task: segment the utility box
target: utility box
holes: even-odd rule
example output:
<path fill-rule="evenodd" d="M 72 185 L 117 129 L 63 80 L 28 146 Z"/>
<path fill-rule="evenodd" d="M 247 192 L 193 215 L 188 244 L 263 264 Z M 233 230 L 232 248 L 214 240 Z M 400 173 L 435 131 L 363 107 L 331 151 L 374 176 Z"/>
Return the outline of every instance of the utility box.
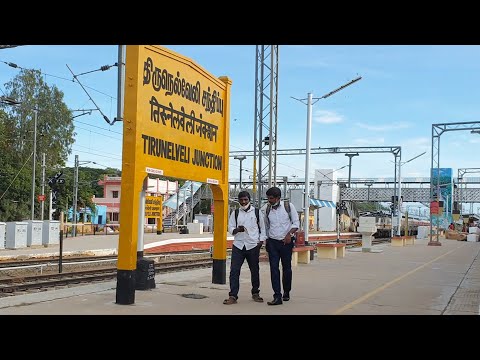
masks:
<path fill-rule="evenodd" d="M 54 244 L 59 244 L 60 240 L 60 222 L 56 220 L 44 220 L 43 223 L 43 230 L 42 243 L 45 247 L 46 246 Z"/>
<path fill-rule="evenodd" d="M 7 249 L 11 249 L 26 248 L 27 246 L 27 232 L 28 222 L 7 222 L 6 231 L 6 241 L 5 246 Z"/>
<path fill-rule="evenodd" d="M 198 220 L 199 223 L 203 223 L 203 232 L 213 232 L 213 215 L 209 214 L 195 214 L 195 220 Z"/>
<path fill-rule="evenodd" d="M 4 249 L 5 247 L 5 242 L 6 236 L 5 238 L 6 232 L 6 223 L 2 222 L 0 222 L 0 249 Z"/>
<path fill-rule="evenodd" d="M 198 220 L 194 220 L 194 222 L 192 223 L 187 223 L 187 227 L 189 235 L 190 234 L 203 234 L 203 224 L 202 222 L 198 222 Z"/>
<path fill-rule="evenodd" d="M 290 200 L 290 203 L 292 203 L 297 211 L 298 212 L 303 212 L 304 204 L 304 198 L 305 194 L 303 189 L 291 189 L 289 190 L 290 192 L 289 196 Z"/>
<path fill-rule="evenodd" d="M 27 223 L 28 223 L 27 230 L 27 246 L 31 246 L 42 245 L 42 235 L 43 221 L 39 220 L 28 220 Z"/>

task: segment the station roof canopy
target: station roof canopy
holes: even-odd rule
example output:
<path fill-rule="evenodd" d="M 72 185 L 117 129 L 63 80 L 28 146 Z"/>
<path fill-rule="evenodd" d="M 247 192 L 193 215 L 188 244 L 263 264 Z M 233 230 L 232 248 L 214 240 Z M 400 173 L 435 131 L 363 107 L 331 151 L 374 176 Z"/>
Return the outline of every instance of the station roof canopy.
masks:
<path fill-rule="evenodd" d="M 312 206 L 318 208 L 326 207 L 329 208 L 336 208 L 336 206 L 334 202 L 332 201 L 323 200 L 310 198 L 310 206 Z"/>

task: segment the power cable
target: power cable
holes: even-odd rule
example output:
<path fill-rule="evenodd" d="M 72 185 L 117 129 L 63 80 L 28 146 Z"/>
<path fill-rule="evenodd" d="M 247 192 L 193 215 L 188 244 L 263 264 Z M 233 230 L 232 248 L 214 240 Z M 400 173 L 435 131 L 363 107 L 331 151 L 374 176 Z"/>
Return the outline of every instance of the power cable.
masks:
<path fill-rule="evenodd" d="M 75 121 L 82 124 L 87 125 L 92 127 L 97 128 L 104 131 L 108 131 L 109 132 L 118 134 L 123 135 L 121 132 L 114 131 L 109 129 L 107 129 L 97 126 L 91 124 L 85 123 L 79 120 L 73 120 Z"/>
<path fill-rule="evenodd" d="M 122 141 L 123 140 L 115 137 L 114 137 L 102 134 L 97 134 L 100 136 L 111 138 L 111 139 L 118 140 Z M 92 132 L 92 129 L 88 129 L 81 127 L 76 126 L 75 128 L 78 129 L 87 131 Z"/>
<path fill-rule="evenodd" d="M 30 69 L 19 66 L 17 64 L 10 62 L 8 62 L 1 60 L 0 61 L 1 62 L 13 68 L 16 68 L 24 70 L 31 71 L 33 70 L 38 72 L 43 75 L 52 77 L 56 78 L 70 82 L 75 82 L 75 80 L 70 79 L 59 76 L 46 73 L 36 69 Z M 96 89 L 89 86 L 85 85 L 85 87 L 97 92 L 101 94 L 109 97 L 112 99 L 116 99 L 116 97 L 110 95 Z"/>
<path fill-rule="evenodd" d="M 123 159 L 119 158 L 115 158 L 108 156 L 107 156 L 100 154 L 84 151 L 79 150 L 71 148 L 73 149 L 71 150 L 74 150 L 78 152 L 84 153 L 88 153 L 88 154 L 102 157 L 111 159 L 116 160 L 120 160 L 120 161 Z"/>

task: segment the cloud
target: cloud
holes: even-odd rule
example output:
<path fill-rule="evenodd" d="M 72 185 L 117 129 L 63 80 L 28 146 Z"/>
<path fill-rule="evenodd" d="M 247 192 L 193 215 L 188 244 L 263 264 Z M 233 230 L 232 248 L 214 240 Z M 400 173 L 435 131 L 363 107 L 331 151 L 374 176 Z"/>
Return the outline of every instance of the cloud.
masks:
<path fill-rule="evenodd" d="M 338 114 L 333 111 L 321 110 L 319 110 L 314 113 L 313 118 L 314 121 L 319 123 L 328 124 L 339 123 L 344 121 L 344 119 L 342 115 Z"/>
<path fill-rule="evenodd" d="M 380 125 L 376 125 L 374 126 L 362 123 L 356 123 L 356 126 L 372 131 L 390 131 L 408 128 L 412 126 L 408 123 L 404 122 L 401 122 L 396 124 Z"/>
<path fill-rule="evenodd" d="M 423 137 L 419 137 L 417 138 L 410 138 L 405 144 L 409 146 L 411 146 L 426 147 L 424 146 L 430 147 L 431 145 L 431 138 Z"/>
<path fill-rule="evenodd" d="M 385 139 L 383 138 L 374 138 L 370 139 L 366 138 L 358 138 L 360 139 L 355 139 L 352 141 L 356 144 L 363 145 L 370 145 L 375 144 L 375 146 L 378 146 L 378 144 L 383 144 L 385 143 Z"/>

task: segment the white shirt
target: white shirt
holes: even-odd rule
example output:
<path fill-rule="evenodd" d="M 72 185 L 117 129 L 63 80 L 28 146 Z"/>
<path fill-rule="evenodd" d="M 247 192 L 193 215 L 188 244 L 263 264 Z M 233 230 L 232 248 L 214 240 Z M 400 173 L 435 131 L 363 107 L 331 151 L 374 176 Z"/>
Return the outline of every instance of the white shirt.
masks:
<path fill-rule="evenodd" d="M 232 211 L 229 218 L 228 227 L 230 233 L 233 234 L 233 230 L 239 226 L 244 226 L 247 231 L 241 232 L 237 232 L 234 236 L 233 245 L 242 250 L 244 245 L 248 251 L 249 250 L 257 246 L 260 241 L 265 241 L 267 237 L 266 234 L 264 216 L 261 210 L 259 213 L 259 217 L 260 233 L 258 228 L 257 219 L 255 213 L 255 208 L 251 205 L 247 212 L 240 208 L 237 221 L 237 224 L 235 220 L 235 211 Z"/>
<path fill-rule="evenodd" d="M 284 202 L 280 201 L 279 207 L 275 210 L 272 206 L 269 213 L 268 218 L 269 225 L 267 234 L 268 238 L 279 240 L 283 240 L 288 232 L 293 228 L 299 228 L 299 216 L 294 206 L 290 201 L 290 209 L 291 221 L 289 215 L 284 206 Z M 266 210 L 268 203 L 261 208 L 261 212 L 265 214 L 266 217 Z"/>

